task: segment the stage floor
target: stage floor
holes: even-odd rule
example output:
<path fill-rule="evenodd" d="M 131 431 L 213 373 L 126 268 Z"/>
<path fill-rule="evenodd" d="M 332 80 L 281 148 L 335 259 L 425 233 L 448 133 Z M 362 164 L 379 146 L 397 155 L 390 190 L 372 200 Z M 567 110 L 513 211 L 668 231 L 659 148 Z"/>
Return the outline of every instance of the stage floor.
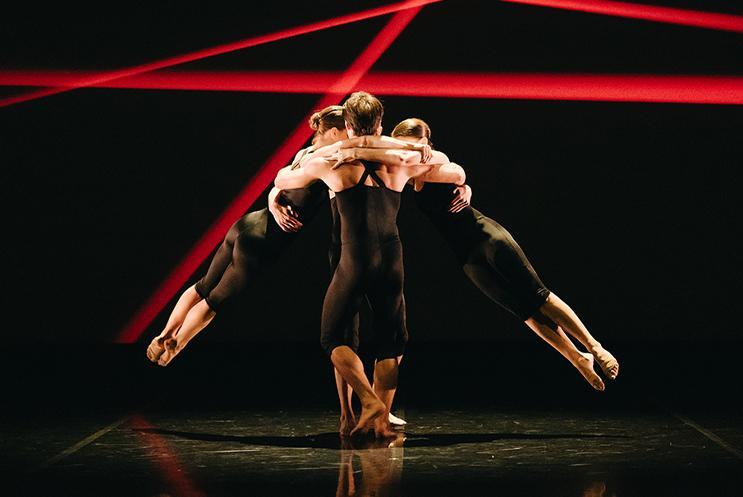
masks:
<path fill-rule="evenodd" d="M 167 403 L 128 412 L 102 411 L 62 418 L 40 413 L 2 428 L 6 496 L 171 496 L 175 497 L 252 495 L 269 496 L 334 496 L 357 495 L 422 496 L 482 494 L 504 496 L 685 496 L 740 495 L 743 490 L 743 428 L 739 411 L 696 413 L 691 417 L 655 404 L 625 412 L 598 409 L 496 410 L 489 408 L 446 409 L 408 409 L 397 412 L 409 422 L 392 446 L 368 441 L 342 441 L 336 433 L 337 412 L 330 409 L 224 409 L 182 410 Z"/>

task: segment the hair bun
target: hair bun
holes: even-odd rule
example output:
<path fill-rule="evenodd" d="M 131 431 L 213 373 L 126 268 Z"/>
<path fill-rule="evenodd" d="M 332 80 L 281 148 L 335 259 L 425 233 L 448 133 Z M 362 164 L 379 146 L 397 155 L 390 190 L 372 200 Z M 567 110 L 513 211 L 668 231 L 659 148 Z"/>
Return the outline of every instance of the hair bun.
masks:
<path fill-rule="evenodd" d="M 312 130 L 316 131 L 319 129 L 322 116 L 322 112 L 318 110 L 318 112 L 313 113 L 309 120 L 309 125 Z"/>

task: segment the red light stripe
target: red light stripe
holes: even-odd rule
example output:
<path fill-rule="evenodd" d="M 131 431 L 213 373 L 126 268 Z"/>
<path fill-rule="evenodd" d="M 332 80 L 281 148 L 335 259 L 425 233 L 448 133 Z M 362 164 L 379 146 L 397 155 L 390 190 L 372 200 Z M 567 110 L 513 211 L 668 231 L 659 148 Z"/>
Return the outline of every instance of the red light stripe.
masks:
<path fill-rule="evenodd" d="M 423 74 L 370 74 L 360 83 L 367 89 L 381 95 L 418 96 L 458 98 L 475 98 L 636 102 L 682 103 L 691 104 L 743 104 L 743 77 L 707 76 L 603 75 L 517 74 L 471 74 L 427 73 Z"/>
<path fill-rule="evenodd" d="M 143 417 L 137 414 L 132 417 L 131 423 L 138 436 L 145 443 L 148 454 L 157 464 L 164 481 L 169 486 L 168 490 L 172 491 L 176 495 L 186 497 L 204 497 L 207 495 L 196 487 L 183 469 L 183 465 L 170 448 L 163 438 L 157 434 L 151 431 L 154 427 Z"/>
<path fill-rule="evenodd" d="M 501 0 L 505 2 L 523 4 L 614 16 L 695 27 L 743 33 L 743 16 L 691 10 L 668 7 L 612 1 L 592 0 Z"/>
<path fill-rule="evenodd" d="M 278 170 L 287 164 L 312 134 L 307 124 L 308 113 L 238 195 L 134 315 L 130 321 L 120 332 L 117 339 L 118 342 L 131 343 L 137 340 L 149 325 L 177 293 L 220 241 L 234 221 L 248 210 L 267 186 L 274 178 Z M 353 63 L 337 80 L 329 92 L 320 99 L 312 110 L 338 103 L 340 99 L 352 89 L 410 22 L 420 10 L 421 6 L 407 10 L 403 10 L 394 15 Z"/>
<path fill-rule="evenodd" d="M 97 73 L 86 78 L 69 81 L 65 87 L 48 88 L 11 97 L 0 99 L 0 108 L 45 97 L 73 90 L 79 88 L 89 87 L 118 79 L 174 66 L 242 49 L 282 40 L 355 22 L 438 2 L 443 0 L 408 0 L 402 2 L 342 16 L 327 20 L 287 29 L 272 33 L 209 48 L 186 54 L 127 68 L 112 71 Z"/>
<path fill-rule="evenodd" d="M 352 89 L 362 88 L 378 95 L 462 98 L 527 99 L 632 102 L 656 102 L 702 104 L 743 104 L 743 77 L 737 76 L 619 75 L 575 74 L 568 75 L 550 74 L 444 73 L 417 73 L 382 72 L 366 74 Z M 156 72 L 118 80 L 100 85 L 111 88 L 286 93 L 323 93 L 339 80 L 341 74 L 330 72 Z M 66 72 L 0 72 L 0 85 L 64 85 L 67 80 L 76 76 Z"/>

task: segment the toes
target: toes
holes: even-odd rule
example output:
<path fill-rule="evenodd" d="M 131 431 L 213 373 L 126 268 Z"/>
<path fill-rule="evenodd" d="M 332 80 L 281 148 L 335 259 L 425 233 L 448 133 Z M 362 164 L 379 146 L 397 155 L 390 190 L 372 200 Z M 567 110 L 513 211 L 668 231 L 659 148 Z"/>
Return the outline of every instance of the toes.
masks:
<path fill-rule="evenodd" d="M 604 391 L 605 389 L 605 385 L 602 379 L 597 375 L 596 375 L 592 383 L 596 389 L 600 391 Z"/>

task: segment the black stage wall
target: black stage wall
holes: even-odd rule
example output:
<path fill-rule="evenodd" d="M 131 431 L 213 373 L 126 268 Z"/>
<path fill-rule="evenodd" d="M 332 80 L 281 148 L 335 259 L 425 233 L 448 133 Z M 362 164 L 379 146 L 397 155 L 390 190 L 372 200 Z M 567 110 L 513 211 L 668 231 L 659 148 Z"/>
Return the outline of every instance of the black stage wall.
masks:
<path fill-rule="evenodd" d="M 595 334 L 608 344 L 619 341 L 736 340 L 740 335 L 736 311 L 740 269 L 741 134 L 743 113 L 738 106 L 384 97 L 386 131 L 403 118 L 416 115 L 431 123 L 435 145 L 466 168 L 474 192 L 473 205 L 506 226 L 520 243 L 547 285 L 571 304 Z M 18 325 L 3 328 L 5 341 L 112 342 L 128 319 L 317 100 L 316 95 L 86 89 L 1 109 L 2 204 L 6 222 L 2 280 L 5 315 Z M 739 74 L 743 40 L 738 34 L 489 2 L 446 2 L 425 8 L 374 67 L 375 71 L 410 71 L 689 74 Z M 314 3 L 310 6 L 184 7 L 170 3 L 145 8 L 121 3 L 118 10 L 92 11 L 66 6 L 36 17 L 30 8 L 0 19 L 3 50 L 0 66 L 5 69 L 113 69 L 369 7 L 378 2 Z M 400 217 L 405 253 L 410 335 L 416 342 L 534 340 L 521 323 L 488 301 L 466 280 L 437 234 L 407 198 Z M 329 279 L 326 253 L 329 222 L 323 215 L 310 226 L 269 278 L 257 280 L 254 288 L 225 311 L 199 341 L 316 341 L 322 295 Z M 380 18 L 182 66 L 188 70 L 344 70 L 387 19 Z M 684 6 L 733 11 L 729 3 L 686 2 Z M 167 317 L 162 313 L 145 335 L 151 337 Z M 2 97 L 21 90 L 4 87 Z"/>

